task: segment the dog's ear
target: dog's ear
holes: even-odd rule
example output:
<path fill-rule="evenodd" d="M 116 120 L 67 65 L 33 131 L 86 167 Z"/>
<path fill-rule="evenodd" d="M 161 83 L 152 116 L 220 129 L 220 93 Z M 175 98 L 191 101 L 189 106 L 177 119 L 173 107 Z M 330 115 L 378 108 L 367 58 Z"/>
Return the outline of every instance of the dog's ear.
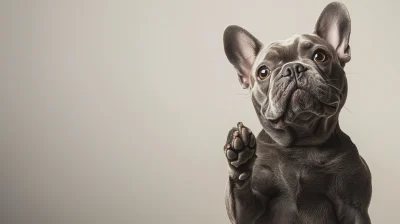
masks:
<path fill-rule="evenodd" d="M 225 54 L 230 62 L 236 70 L 241 84 L 244 89 L 248 88 L 250 84 L 250 78 L 252 66 L 255 60 L 257 55 L 262 47 L 262 43 L 257 40 L 254 36 L 244 29 L 240 27 L 235 25 L 231 25 L 226 28 L 224 34 L 223 38 Z"/>
<path fill-rule="evenodd" d="M 349 44 L 351 29 L 351 22 L 350 18 L 349 13 L 345 5 L 339 2 L 332 2 L 326 6 L 320 15 L 315 26 L 314 33 L 327 41 L 336 49 L 340 62 L 343 66 L 351 60 L 350 48 Z"/>

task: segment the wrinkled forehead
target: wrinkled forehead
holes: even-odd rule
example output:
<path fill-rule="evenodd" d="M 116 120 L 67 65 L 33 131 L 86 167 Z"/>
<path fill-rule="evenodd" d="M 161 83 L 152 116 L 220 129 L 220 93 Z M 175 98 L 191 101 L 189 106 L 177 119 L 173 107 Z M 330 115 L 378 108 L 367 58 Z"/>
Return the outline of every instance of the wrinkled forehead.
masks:
<path fill-rule="evenodd" d="M 327 51 L 333 52 L 334 50 L 332 46 L 323 39 L 315 35 L 309 34 L 304 34 L 300 35 L 295 35 L 285 40 L 276 41 L 269 44 L 262 49 L 257 58 L 258 62 L 266 60 L 274 62 L 283 61 L 292 61 L 298 59 L 299 55 L 301 55 L 305 52 L 311 49 L 319 48 L 323 48 Z"/>

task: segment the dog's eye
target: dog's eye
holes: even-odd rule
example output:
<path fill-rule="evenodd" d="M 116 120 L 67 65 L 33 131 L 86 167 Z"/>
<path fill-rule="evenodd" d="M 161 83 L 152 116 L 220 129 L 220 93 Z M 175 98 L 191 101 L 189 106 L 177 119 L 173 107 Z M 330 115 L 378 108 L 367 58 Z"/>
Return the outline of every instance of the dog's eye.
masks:
<path fill-rule="evenodd" d="M 325 54 L 323 52 L 319 51 L 320 52 L 316 52 L 313 57 L 313 60 L 316 62 L 322 62 L 326 61 L 326 57 L 327 58 Z"/>
<path fill-rule="evenodd" d="M 262 80 L 268 77 L 271 73 L 271 70 L 266 66 L 264 65 L 260 67 L 257 72 L 257 78 L 260 80 Z"/>

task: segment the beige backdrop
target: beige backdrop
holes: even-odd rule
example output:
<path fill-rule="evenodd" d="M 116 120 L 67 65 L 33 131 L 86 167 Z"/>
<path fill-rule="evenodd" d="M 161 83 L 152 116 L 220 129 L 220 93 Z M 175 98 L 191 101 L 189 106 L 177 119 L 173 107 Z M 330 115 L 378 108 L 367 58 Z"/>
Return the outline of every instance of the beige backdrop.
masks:
<path fill-rule="evenodd" d="M 226 25 L 235 24 L 243 26 L 264 42 L 286 38 L 293 34 L 311 32 L 318 15 L 329 1 L 277 1 L 190 1 L 186 0 L 116 1 L 42 1 L 2 0 L 0 4 L 0 154 L 0 223 L 48 224 L 103 224 L 160 224 L 214 224 L 229 223 L 224 206 L 224 193 L 227 171 L 222 149 L 227 132 L 240 120 L 258 133 L 260 127 L 250 101 L 248 91 L 242 90 L 233 69 L 225 57 L 222 46 L 222 35 Z M 373 196 L 369 212 L 374 223 L 399 223 L 400 180 L 399 143 L 400 135 L 398 88 L 400 80 L 399 67 L 400 1 L 377 1 L 347 0 L 347 5 L 352 18 L 352 60 L 346 67 L 350 89 L 347 103 L 340 116 L 341 126 L 352 138 L 371 168 L 373 177 Z"/>

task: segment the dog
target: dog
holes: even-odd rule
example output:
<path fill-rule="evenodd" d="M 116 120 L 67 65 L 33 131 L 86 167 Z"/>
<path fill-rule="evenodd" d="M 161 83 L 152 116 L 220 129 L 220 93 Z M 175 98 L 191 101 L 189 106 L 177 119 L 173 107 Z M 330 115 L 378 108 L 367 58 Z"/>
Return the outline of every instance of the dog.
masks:
<path fill-rule="evenodd" d="M 350 17 L 347 9 L 342 3 L 332 2 L 325 7 L 318 18 L 314 30 L 311 34 L 296 35 L 284 41 L 277 41 L 264 45 L 245 29 L 235 25 L 227 26 L 223 36 L 225 54 L 237 73 L 239 81 L 243 88 L 250 90 L 252 102 L 263 129 L 256 138 L 249 128 L 240 123 L 230 130 L 223 150 L 228 162 L 229 178 L 226 189 L 225 203 L 230 221 L 236 224 L 259 224 L 263 223 L 284 224 L 300 223 L 305 224 L 371 224 L 368 211 L 372 193 L 371 174 L 367 164 L 359 154 L 357 148 L 348 135 L 341 130 L 338 120 L 339 113 L 346 100 L 348 89 L 346 75 L 344 68 L 351 58 L 349 42 L 351 29 Z"/>

